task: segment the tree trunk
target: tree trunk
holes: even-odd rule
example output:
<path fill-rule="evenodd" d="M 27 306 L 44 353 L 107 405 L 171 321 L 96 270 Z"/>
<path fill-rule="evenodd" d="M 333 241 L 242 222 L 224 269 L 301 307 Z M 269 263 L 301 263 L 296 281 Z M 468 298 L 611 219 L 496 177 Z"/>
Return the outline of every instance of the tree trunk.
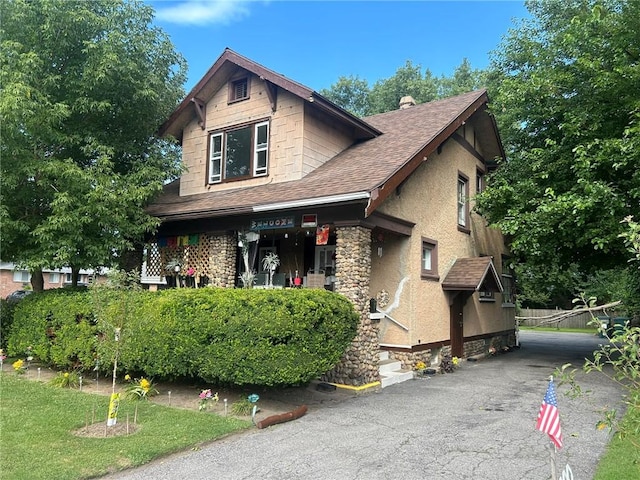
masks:
<path fill-rule="evenodd" d="M 34 292 L 42 292 L 44 289 L 44 279 L 42 269 L 38 268 L 31 272 L 31 282 L 32 288 Z"/>
<path fill-rule="evenodd" d="M 80 268 L 75 266 L 71 266 L 71 273 L 72 287 L 74 287 L 74 288 L 78 286 Z"/>

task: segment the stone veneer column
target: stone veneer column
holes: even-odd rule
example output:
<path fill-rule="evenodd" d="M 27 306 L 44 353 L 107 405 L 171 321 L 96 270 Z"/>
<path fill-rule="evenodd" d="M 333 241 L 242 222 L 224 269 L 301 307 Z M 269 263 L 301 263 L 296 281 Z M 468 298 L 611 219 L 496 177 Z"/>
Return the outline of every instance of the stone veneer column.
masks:
<path fill-rule="evenodd" d="M 211 274 L 210 281 L 213 286 L 220 287 L 234 287 L 235 283 L 236 267 L 236 241 L 235 236 L 226 234 L 224 235 L 216 235 L 210 237 L 210 270 Z"/>
<path fill-rule="evenodd" d="M 329 372 L 322 377 L 324 381 L 349 385 L 358 386 L 374 382 L 379 380 L 379 349 L 378 336 L 379 326 L 378 322 L 372 322 L 369 316 L 369 294 L 371 267 L 371 231 L 365 227 L 337 227 L 336 266 L 336 276 L 335 291 L 351 300 L 360 316 L 360 321 L 357 333 L 351 345 L 338 364 Z"/>

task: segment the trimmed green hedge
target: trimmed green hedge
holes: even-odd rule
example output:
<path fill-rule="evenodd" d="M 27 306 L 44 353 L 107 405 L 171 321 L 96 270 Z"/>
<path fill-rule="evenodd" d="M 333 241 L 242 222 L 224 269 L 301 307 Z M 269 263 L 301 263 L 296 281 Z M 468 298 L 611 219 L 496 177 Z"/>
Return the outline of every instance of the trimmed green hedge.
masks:
<path fill-rule="evenodd" d="M 111 372 L 116 347 L 119 347 L 118 369 L 158 378 L 198 377 L 208 382 L 221 384 L 277 386 L 304 384 L 329 370 L 337 363 L 356 334 L 359 318 L 352 305 L 345 297 L 328 291 L 307 289 L 293 290 L 205 289 L 175 289 L 156 292 L 109 291 L 69 292 L 64 294 L 54 291 L 31 296 L 17 306 L 8 346 L 9 354 L 20 355 L 29 345 L 42 361 L 61 368 L 76 367 L 91 371 L 98 361 L 100 371 Z M 114 327 L 121 327 L 119 343 L 114 340 Z"/>
<path fill-rule="evenodd" d="M 0 348 L 6 348 L 7 344 L 7 340 L 11 325 L 13 321 L 13 315 L 15 304 L 10 303 L 5 299 L 0 299 Z"/>

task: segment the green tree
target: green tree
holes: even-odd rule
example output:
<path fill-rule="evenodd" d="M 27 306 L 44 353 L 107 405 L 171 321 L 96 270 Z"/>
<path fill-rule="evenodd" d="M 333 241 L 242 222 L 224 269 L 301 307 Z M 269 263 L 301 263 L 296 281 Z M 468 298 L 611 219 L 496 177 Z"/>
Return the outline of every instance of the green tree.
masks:
<path fill-rule="evenodd" d="M 355 76 L 341 77 L 328 89 L 324 89 L 319 93 L 343 108 L 360 117 L 399 109 L 399 102 L 401 98 L 408 95 L 413 97 L 417 104 L 468 92 L 480 88 L 485 84 L 485 71 L 472 69 L 470 62 L 465 57 L 451 77 L 443 76 L 436 78 L 428 68 L 423 75 L 421 65 L 414 65 L 411 61 L 407 61 L 404 66 L 400 67 L 393 76 L 386 79 L 380 79 L 370 88 L 367 81 Z"/>
<path fill-rule="evenodd" d="M 184 60 L 174 49 L 167 35 L 152 25 L 153 9 L 136 0 L 97 0 L 90 2 L 70 2 L 62 0 L 6 0 L 0 3 L 0 84 L 1 143 L 0 226 L 2 233 L 2 259 L 26 266 L 34 273 L 34 289 L 42 288 L 42 268 L 69 266 L 76 272 L 81 268 L 110 265 L 157 226 L 157 220 L 146 214 L 143 207 L 161 188 L 164 182 L 178 175 L 178 147 L 155 136 L 155 131 L 182 97 L 185 74 Z"/>
<path fill-rule="evenodd" d="M 463 58 L 461 63 L 454 71 L 453 76 L 447 77 L 443 75 L 439 80 L 439 90 L 438 94 L 439 98 L 444 98 L 469 92 L 485 86 L 485 72 L 482 70 L 473 69 L 467 58 Z"/>
<path fill-rule="evenodd" d="M 412 96 L 417 103 L 422 103 L 437 99 L 438 87 L 437 80 L 428 69 L 422 75 L 422 69 L 420 65 L 413 65 L 412 61 L 407 61 L 403 67 L 398 68 L 394 76 L 387 79 L 379 80 L 372 86 L 370 97 L 371 113 L 381 113 L 398 109 L 400 99 L 404 96 Z"/>
<path fill-rule="evenodd" d="M 624 228 L 621 220 L 629 215 L 638 216 L 640 209 L 640 71 L 640 2 L 617 0 L 572 0 L 567 2 L 547 1 L 526 2 L 532 16 L 511 30 L 494 54 L 489 76 L 492 107 L 498 121 L 508 158 L 489 180 L 488 187 L 478 199 L 477 208 L 492 224 L 500 227 L 510 240 L 511 249 L 517 260 L 542 274 L 546 283 L 561 282 L 564 275 L 553 275 L 575 265 L 584 277 L 601 269 L 623 269 L 630 256 L 620 235 Z"/>
<path fill-rule="evenodd" d="M 356 76 L 351 75 L 347 77 L 341 76 L 336 83 L 332 84 L 330 88 L 321 90 L 320 94 L 351 113 L 357 116 L 362 117 L 369 115 L 371 113 L 371 109 L 369 101 L 370 89 L 367 81 Z"/>

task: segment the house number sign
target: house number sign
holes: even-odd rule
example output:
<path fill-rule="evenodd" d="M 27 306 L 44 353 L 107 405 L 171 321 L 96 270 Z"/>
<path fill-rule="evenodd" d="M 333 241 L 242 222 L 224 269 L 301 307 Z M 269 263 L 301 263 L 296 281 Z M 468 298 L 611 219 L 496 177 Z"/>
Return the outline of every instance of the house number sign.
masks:
<path fill-rule="evenodd" d="M 277 217 L 251 220 L 250 225 L 250 230 L 256 231 L 269 229 L 290 228 L 294 226 L 294 216 L 284 216 L 282 217 Z"/>

